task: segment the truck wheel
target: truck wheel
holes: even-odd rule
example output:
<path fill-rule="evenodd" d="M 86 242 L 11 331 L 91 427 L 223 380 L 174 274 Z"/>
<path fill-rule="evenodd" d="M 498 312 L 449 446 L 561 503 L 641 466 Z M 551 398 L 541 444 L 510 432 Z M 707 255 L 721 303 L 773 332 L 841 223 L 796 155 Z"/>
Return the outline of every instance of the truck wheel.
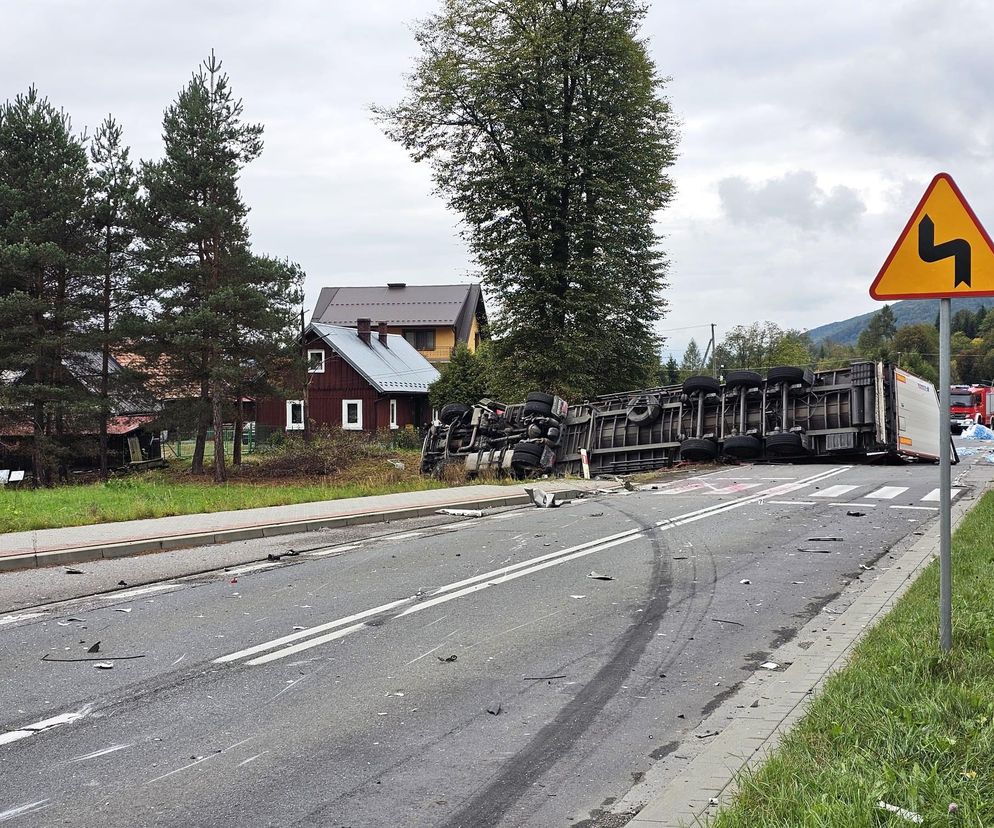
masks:
<path fill-rule="evenodd" d="M 707 461 L 716 459 L 718 455 L 718 445 L 713 441 L 708 439 L 696 438 L 688 438 L 681 443 L 680 448 L 680 457 L 682 460 L 699 461 Z"/>
<path fill-rule="evenodd" d="M 807 370 L 794 366 L 779 366 L 768 369 L 767 373 L 767 384 L 786 382 L 790 384 L 799 384 L 807 386 L 811 385 L 813 377 Z"/>
<path fill-rule="evenodd" d="M 726 439 L 722 446 L 722 454 L 738 459 L 753 459 L 759 456 L 762 451 L 762 444 L 756 437 L 749 435 L 737 435 Z"/>
<path fill-rule="evenodd" d="M 761 375 L 755 372 L 746 370 L 733 370 L 728 373 L 725 382 L 726 387 L 731 388 L 745 387 L 749 388 L 762 386 L 763 382 Z"/>
<path fill-rule="evenodd" d="M 766 437 L 766 452 L 767 456 L 779 457 L 785 457 L 800 456 L 806 453 L 803 447 L 803 443 L 799 434 L 792 432 L 782 432 L 784 433 L 773 434 Z"/>
<path fill-rule="evenodd" d="M 450 425 L 454 422 L 463 420 L 472 410 L 470 406 L 460 403 L 450 403 L 443 406 L 439 413 L 439 420 L 444 424 Z"/>
<path fill-rule="evenodd" d="M 518 443 L 513 450 L 511 461 L 512 468 L 520 474 L 524 474 L 530 471 L 538 470 L 542 468 L 541 462 L 544 449 L 543 444 L 531 443 Z"/>
<path fill-rule="evenodd" d="M 662 407 L 658 398 L 654 395 L 644 395 L 635 399 L 629 406 L 626 413 L 627 422 L 638 425 L 649 424 L 656 422 L 662 414 Z"/>
<path fill-rule="evenodd" d="M 717 379 L 707 376 L 693 376 L 688 378 L 683 382 L 682 386 L 684 393 L 691 394 L 697 392 L 702 392 L 706 394 L 713 394 L 719 391 L 720 385 Z"/>
<path fill-rule="evenodd" d="M 552 413 L 552 406 L 554 399 L 553 395 L 542 392 L 532 392 L 527 395 L 523 410 L 524 415 L 549 417 Z"/>

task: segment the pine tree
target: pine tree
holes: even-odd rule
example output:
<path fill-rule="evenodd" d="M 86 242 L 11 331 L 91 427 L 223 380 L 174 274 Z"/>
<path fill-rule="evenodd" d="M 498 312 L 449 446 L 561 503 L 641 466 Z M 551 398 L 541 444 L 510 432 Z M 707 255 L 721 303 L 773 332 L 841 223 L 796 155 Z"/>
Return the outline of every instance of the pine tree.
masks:
<path fill-rule="evenodd" d="M 495 365 L 508 375 L 501 383 L 525 391 L 541 387 L 572 399 L 651 384 L 657 370 L 659 341 L 652 324 L 662 313 L 665 263 L 654 226 L 655 214 L 669 203 L 673 187 L 665 172 L 675 159 L 676 127 L 657 72 L 638 30 L 646 10 L 634 0 L 539 0 L 448 0 L 440 13 L 427 19 L 415 33 L 422 52 L 409 79 L 407 98 L 396 107 L 376 110 L 391 137 L 403 144 L 416 161 L 430 161 L 438 189 L 461 216 L 484 282 L 495 297 Z"/>
<path fill-rule="evenodd" d="M 664 376 L 665 374 L 664 384 L 675 384 L 680 382 L 680 368 L 674 356 L 671 354 L 664 367 Z"/>
<path fill-rule="evenodd" d="M 683 356 L 680 369 L 683 380 L 689 377 L 700 373 L 702 369 L 702 356 L 699 347 L 693 337 L 689 342 Z"/>
<path fill-rule="evenodd" d="M 238 189 L 239 172 L 262 152 L 262 125 L 243 123 L 243 103 L 233 97 L 227 74 L 221 73 L 221 63 L 212 53 L 167 109 L 163 121 L 164 159 L 142 165 L 141 179 L 148 194 L 144 206 L 146 288 L 157 299 L 152 320 L 153 352 L 163 356 L 179 385 L 195 385 L 200 395 L 193 411 L 198 426 L 192 471 L 202 472 L 208 422 L 214 428 L 214 479 L 220 482 L 227 478 L 223 446 L 224 404 L 240 380 L 244 362 L 235 331 L 244 314 L 255 313 L 265 302 L 267 269 L 256 266 L 250 251 L 246 219 L 248 211 Z"/>
<path fill-rule="evenodd" d="M 0 107 L 0 370 L 6 379 L 0 389 L 0 407 L 9 421 L 31 423 L 34 484 L 52 485 L 55 465 L 64 473 L 65 457 L 60 438 L 85 403 L 67 368 L 74 362 L 79 346 L 90 332 L 91 280 L 87 278 L 92 244 L 91 226 L 87 220 L 86 198 L 88 174 L 86 152 L 82 138 L 73 135 L 70 116 L 56 108 L 33 87 Z"/>
<path fill-rule="evenodd" d="M 113 382 L 110 366 L 111 352 L 121 340 L 120 323 L 134 303 L 135 211 L 138 187 L 134 170 L 129 158 L 129 148 L 122 143 L 122 130 L 112 116 L 108 116 L 96 131 L 90 146 L 90 158 L 93 168 L 90 184 L 90 194 L 97 248 L 94 268 L 101 280 L 101 289 L 97 297 L 97 311 L 99 318 L 100 375 L 99 380 L 100 409 L 99 414 L 99 458 L 101 479 L 106 480 L 108 476 L 108 420 L 110 415 L 112 391 L 124 391 L 119 382 Z"/>

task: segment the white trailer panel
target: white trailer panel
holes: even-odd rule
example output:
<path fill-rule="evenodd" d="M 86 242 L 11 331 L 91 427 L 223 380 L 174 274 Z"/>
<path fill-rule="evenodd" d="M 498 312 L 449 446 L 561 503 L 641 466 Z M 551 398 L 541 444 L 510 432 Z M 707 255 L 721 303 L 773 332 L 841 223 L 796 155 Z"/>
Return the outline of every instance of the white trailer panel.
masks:
<path fill-rule="evenodd" d="M 897 408 L 897 453 L 901 455 L 935 460 L 939 459 L 940 422 L 938 401 L 934 386 L 926 381 L 894 367 L 894 385 Z"/>

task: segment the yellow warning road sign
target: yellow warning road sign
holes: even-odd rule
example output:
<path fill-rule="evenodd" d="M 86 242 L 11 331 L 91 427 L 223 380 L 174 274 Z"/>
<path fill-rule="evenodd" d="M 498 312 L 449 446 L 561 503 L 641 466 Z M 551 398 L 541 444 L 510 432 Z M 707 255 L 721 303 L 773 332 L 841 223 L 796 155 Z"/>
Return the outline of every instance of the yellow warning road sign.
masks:
<path fill-rule="evenodd" d="M 940 298 L 963 296 L 994 296 L 994 244 L 950 176 L 940 172 L 932 181 L 870 288 L 870 295 L 877 300 Z"/>

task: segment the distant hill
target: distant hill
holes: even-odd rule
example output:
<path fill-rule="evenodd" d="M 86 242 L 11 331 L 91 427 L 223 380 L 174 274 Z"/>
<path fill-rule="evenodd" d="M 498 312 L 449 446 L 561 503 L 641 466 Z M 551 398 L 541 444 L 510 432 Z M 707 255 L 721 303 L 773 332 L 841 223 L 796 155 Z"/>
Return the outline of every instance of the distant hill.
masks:
<path fill-rule="evenodd" d="M 844 320 L 831 323 L 811 329 L 807 332 L 815 344 L 827 340 L 840 344 L 855 344 L 859 335 L 877 311 L 874 311 Z M 889 303 L 894 314 L 897 327 L 921 323 L 934 324 L 938 314 L 939 300 L 904 300 Z M 951 310 L 953 314 L 962 309 L 967 309 L 975 313 L 981 306 L 994 307 L 994 297 L 971 297 L 952 300 Z"/>

